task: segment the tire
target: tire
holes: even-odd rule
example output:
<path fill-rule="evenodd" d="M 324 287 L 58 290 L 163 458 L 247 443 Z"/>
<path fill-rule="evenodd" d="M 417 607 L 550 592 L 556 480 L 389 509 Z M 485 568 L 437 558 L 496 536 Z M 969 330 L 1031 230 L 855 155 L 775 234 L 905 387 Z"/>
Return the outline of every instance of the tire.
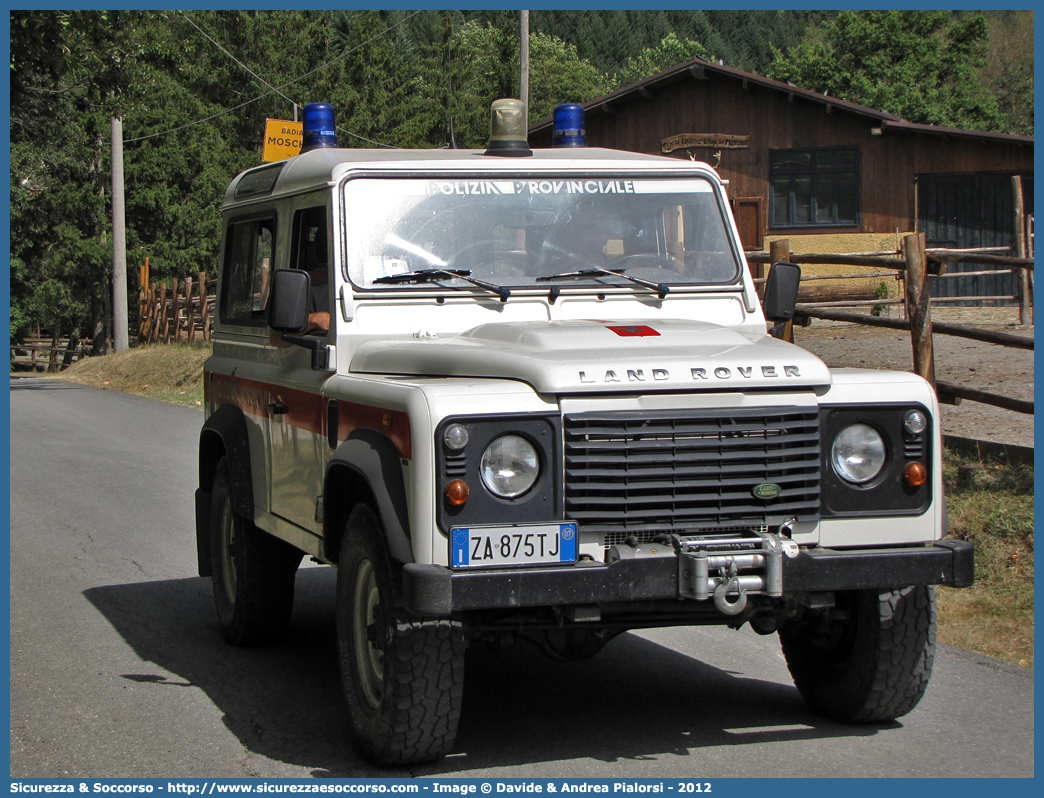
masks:
<path fill-rule="evenodd" d="M 219 621 L 226 641 L 237 646 L 251 646 L 275 641 L 284 634 L 289 625 L 293 605 L 295 576 L 302 556 L 301 551 L 259 529 L 235 510 L 231 493 L 231 476 L 227 460 L 223 457 L 218 464 L 212 490 L 210 536 L 213 588 Z"/>
<path fill-rule="evenodd" d="M 352 736 L 368 758 L 380 765 L 405 765 L 431 761 L 449 753 L 456 734 L 462 702 L 465 646 L 461 624 L 450 620 L 415 619 L 401 605 L 401 572 L 388 556 L 380 523 L 372 508 L 361 504 L 352 511 L 346 526 L 338 569 L 336 620 L 340 671 Z"/>
<path fill-rule="evenodd" d="M 783 652 L 796 686 L 807 703 L 825 716 L 847 723 L 889 721 L 909 713 L 919 702 L 928 684 L 933 664 L 937 625 L 934 589 L 928 585 L 886 591 L 868 590 L 838 593 L 836 607 L 828 613 L 808 613 L 804 618 L 788 622 L 779 632 Z"/>

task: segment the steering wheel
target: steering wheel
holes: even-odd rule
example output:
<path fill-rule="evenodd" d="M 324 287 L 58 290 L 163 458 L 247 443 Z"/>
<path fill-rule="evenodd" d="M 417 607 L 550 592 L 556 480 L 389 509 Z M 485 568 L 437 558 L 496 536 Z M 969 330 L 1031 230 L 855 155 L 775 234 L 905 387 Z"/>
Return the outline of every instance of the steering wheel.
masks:
<path fill-rule="evenodd" d="M 669 257 L 655 253 L 640 253 L 628 255 L 621 255 L 613 259 L 608 268 L 624 268 L 628 269 L 637 268 L 657 268 L 678 274 L 676 262 Z"/>

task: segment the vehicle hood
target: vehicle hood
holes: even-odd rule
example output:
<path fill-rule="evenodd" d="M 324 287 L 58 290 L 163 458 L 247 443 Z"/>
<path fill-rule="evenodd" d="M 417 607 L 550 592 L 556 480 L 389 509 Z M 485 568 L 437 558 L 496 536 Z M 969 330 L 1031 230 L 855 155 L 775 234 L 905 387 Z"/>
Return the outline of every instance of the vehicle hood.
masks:
<path fill-rule="evenodd" d="M 753 336 L 707 322 L 661 319 L 621 323 L 593 320 L 545 322 L 516 322 L 485 324 L 457 335 L 433 338 L 371 340 L 361 345 L 352 358 L 350 370 L 354 373 L 503 378 L 525 381 L 540 393 L 718 390 L 820 386 L 830 384 L 830 372 L 824 363 L 808 351 L 768 336 Z"/>

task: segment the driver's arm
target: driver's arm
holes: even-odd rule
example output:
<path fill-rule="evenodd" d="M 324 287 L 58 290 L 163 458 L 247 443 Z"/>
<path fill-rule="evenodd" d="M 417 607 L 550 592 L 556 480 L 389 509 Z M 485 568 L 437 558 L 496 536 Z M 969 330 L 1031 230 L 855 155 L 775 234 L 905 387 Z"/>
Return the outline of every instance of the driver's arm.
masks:
<path fill-rule="evenodd" d="M 320 332 L 324 333 L 328 331 L 330 326 L 330 314 L 327 312 L 313 312 L 308 315 L 308 322 L 302 333 L 307 334 L 316 332 Z"/>

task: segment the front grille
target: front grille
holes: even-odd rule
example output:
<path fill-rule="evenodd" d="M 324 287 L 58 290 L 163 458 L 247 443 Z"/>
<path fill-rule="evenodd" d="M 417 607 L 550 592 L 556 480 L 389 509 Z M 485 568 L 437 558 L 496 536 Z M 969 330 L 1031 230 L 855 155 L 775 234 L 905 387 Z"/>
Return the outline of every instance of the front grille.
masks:
<path fill-rule="evenodd" d="M 639 529 L 639 530 L 609 532 L 602 535 L 602 541 L 603 549 L 608 550 L 610 546 L 628 543 L 646 544 L 651 543 L 666 533 L 660 530 Z M 723 527 L 713 528 L 703 527 L 699 530 L 702 535 L 712 536 L 716 533 L 731 533 L 730 537 L 734 537 L 739 533 L 747 533 L 751 535 L 769 532 L 769 528 L 764 525 L 738 530 L 734 527 Z"/>
<path fill-rule="evenodd" d="M 820 473 L 819 421 L 817 408 L 791 407 L 783 408 L 736 408 L 723 410 L 592 413 L 565 414 L 564 421 L 566 517 L 579 523 L 584 532 L 602 535 L 694 531 L 720 527 L 749 527 L 777 525 L 790 518 L 808 522 L 819 519 Z M 756 498 L 753 488 L 767 483 L 782 488 L 778 496 L 770 499 Z"/>

